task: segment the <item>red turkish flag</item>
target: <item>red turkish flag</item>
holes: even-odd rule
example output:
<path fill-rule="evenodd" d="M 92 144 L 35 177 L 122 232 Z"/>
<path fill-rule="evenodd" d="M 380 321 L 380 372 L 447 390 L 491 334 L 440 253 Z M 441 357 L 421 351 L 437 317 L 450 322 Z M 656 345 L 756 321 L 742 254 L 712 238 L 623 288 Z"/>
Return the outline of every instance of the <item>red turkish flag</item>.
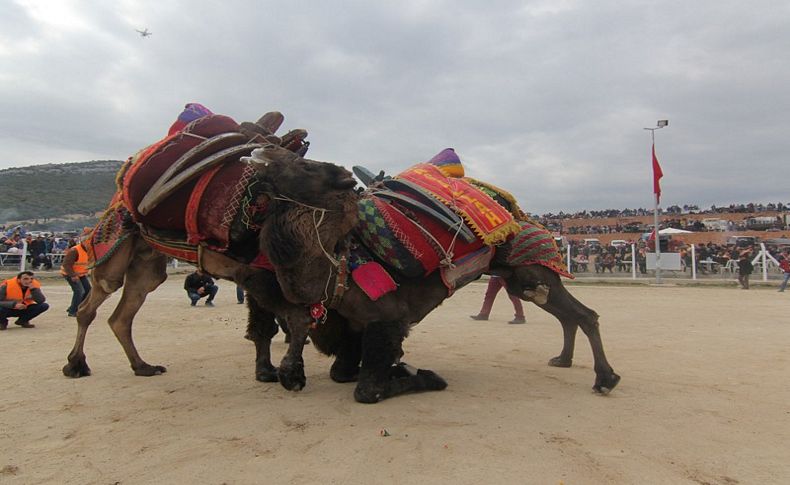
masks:
<path fill-rule="evenodd" d="M 663 173 L 658 161 L 655 150 L 655 146 L 653 143 L 652 150 L 652 167 L 653 171 L 654 191 L 656 198 L 657 203 L 660 202 L 661 189 L 660 186 L 660 180 L 663 176 Z"/>

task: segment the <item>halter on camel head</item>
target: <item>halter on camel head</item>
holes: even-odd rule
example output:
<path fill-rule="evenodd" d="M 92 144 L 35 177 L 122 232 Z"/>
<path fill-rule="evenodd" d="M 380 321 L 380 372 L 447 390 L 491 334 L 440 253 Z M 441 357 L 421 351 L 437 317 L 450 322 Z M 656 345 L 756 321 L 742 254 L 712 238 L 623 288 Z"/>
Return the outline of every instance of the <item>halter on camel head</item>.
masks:
<path fill-rule="evenodd" d="M 261 248 L 269 257 L 286 298 L 292 302 L 308 305 L 322 304 L 332 297 L 332 282 L 337 281 L 336 286 L 344 286 L 345 262 L 342 257 L 347 251 L 346 239 L 356 223 L 358 194 L 353 190 L 356 184 L 351 173 L 338 165 L 305 159 L 297 154 L 274 145 L 265 145 L 241 160 L 254 166 L 258 172 L 257 177 L 266 192 L 271 194 L 270 212 L 260 234 Z"/>

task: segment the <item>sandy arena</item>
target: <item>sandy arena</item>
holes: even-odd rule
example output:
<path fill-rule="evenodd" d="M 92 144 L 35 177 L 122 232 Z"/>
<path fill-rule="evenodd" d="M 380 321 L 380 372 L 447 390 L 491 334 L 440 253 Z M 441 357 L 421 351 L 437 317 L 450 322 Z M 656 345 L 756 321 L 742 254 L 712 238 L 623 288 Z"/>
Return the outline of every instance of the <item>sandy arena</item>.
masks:
<path fill-rule="evenodd" d="M 136 321 L 136 343 L 145 360 L 168 367 L 166 375 L 148 378 L 134 376 L 119 344 L 105 323 L 119 295 L 103 305 L 87 337 L 86 352 L 93 376 L 69 380 L 60 373 L 75 336 L 77 322 L 64 316 L 71 291 L 60 279 L 44 280 L 44 289 L 53 308 L 35 321 L 35 330 L 13 326 L 0 334 L 3 391 L 0 400 L 0 483 L 146 484 L 151 483 L 251 484 L 502 483 L 549 484 L 750 484 L 785 483 L 790 474 L 790 392 L 787 387 L 790 294 L 763 289 L 572 285 L 571 293 L 599 313 L 606 354 L 623 381 L 606 397 L 594 395 L 591 349 L 580 331 L 573 369 L 550 368 L 545 363 L 560 351 L 562 337 L 559 322 L 533 305 L 526 305 L 527 325 L 507 325 L 513 311 L 508 300 L 501 293 L 488 323 L 467 318 L 478 311 L 486 285 L 474 282 L 416 326 L 405 345 L 407 363 L 439 372 L 450 384 L 446 391 L 402 396 L 371 406 L 353 402 L 353 384 L 335 384 L 328 378 L 330 359 L 306 348 L 307 388 L 297 393 L 254 381 L 254 345 L 243 339 L 247 307 L 236 304 L 233 284 L 222 282 L 216 308 L 190 307 L 182 288 L 183 275 L 173 275 L 144 305 Z M 286 348 L 281 334 L 274 338 L 273 355 L 277 362 Z"/>

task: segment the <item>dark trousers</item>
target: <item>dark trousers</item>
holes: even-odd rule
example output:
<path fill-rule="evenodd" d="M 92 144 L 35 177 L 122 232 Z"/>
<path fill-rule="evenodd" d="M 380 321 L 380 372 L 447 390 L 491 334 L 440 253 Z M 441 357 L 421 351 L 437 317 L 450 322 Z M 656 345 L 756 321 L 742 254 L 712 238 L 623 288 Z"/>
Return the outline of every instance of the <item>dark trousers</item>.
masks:
<path fill-rule="evenodd" d="M 201 295 L 193 291 L 187 290 L 188 295 L 193 305 L 199 300 L 204 297 L 208 297 L 207 302 L 212 302 L 217 293 L 219 289 L 217 285 L 208 285 L 204 287 L 206 291 Z"/>
<path fill-rule="evenodd" d="M 8 309 L 9 308 L 0 307 L 0 321 L 7 321 L 7 317 L 17 317 L 19 321 L 23 322 L 27 321 L 28 322 L 37 316 L 49 309 L 49 304 L 45 302 L 43 303 L 29 305 L 26 309 L 22 310 Z"/>
<path fill-rule="evenodd" d="M 63 276 L 70 286 L 73 293 L 70 306 L 68 307 L 67 312 L 70 315 L 76 314 L 78 308 L 80 304 L 87 296 L 91 289 L 90 281 L 88 276 L 83 276 L 78 279 L 78 281 L 73 281 L 67 276 Z"/>
<path fill-rule="evenodd" d="M 739 283 L 740 283 L 742 288 L 745 289 L 749 289 L 749 280 L 750 274 L 746 273 L 747 274 L 739 274 L 738 279 Z"/>

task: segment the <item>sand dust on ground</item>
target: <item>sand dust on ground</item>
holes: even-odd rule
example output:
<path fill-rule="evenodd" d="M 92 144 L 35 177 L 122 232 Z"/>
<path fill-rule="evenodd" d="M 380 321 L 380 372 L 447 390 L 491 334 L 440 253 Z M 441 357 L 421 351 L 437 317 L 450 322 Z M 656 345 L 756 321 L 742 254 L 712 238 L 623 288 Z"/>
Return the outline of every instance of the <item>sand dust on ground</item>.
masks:
<path fill-rule="evenodd" d="M 513 313 L 508 300 L 501 294 L 489 322 L 471 321 L 468 316 L 478 311 L 486 285 L 471 283 L 417 326 L 405 344 L 407 363 L 436 371 L 450 383 L 446 391 L 402 396 L 371 406 L 353 402 L 353 384 L 335 384 L 328 378 L 330 359 L 306 348 L 307 386 L 301 393 L 254 381 L 254 345 L 243 339 L 246 309 L 235 302 L 234 286 L 223 282 L 215 308 L 190 307 L 181 286 L 183 276 L 174 276 L 149 297 L 136 320 L 135 335 L 138 348 L 148 363 L 166 365 L 168 373 L 153 378 L 136 377 L 106 323 L 118 296 L 105 303 L 87 337 L 86 351 L 93 376 L 79 379 L 65 378 L 60 370 L 75 338 L 76 322 L 64 314 L 71 292 L 62 280 L 45 281 L 44 289 L 53 308 L 36 320 L 36 329 L 10 328 L 0 334 L 0 450 L 0 483 L 139 484 L 159 483 L 244 484 L 367 484 L 388 483 L 465 484 L 501 483 L 550 484 L 747 484 L 785 483 L 790 475 L 790 392 L 787 386 L 790 294 L 763 289 L 745 291 L 729 288 L 571 286 L 572 294 L 598 312 L 608 359 L 624 380 L 608 397 L 594 396 L 591 351 L 580 332 L 572 369 L 551 368 L 545 363 L 561 349 L 561 327 L 551 316 L 532 305 L 526 306 L 527 325 L 507 325 Z M 273 347 L 275 359 L 281 358 L 286 346 L 278 334 Z"/>

